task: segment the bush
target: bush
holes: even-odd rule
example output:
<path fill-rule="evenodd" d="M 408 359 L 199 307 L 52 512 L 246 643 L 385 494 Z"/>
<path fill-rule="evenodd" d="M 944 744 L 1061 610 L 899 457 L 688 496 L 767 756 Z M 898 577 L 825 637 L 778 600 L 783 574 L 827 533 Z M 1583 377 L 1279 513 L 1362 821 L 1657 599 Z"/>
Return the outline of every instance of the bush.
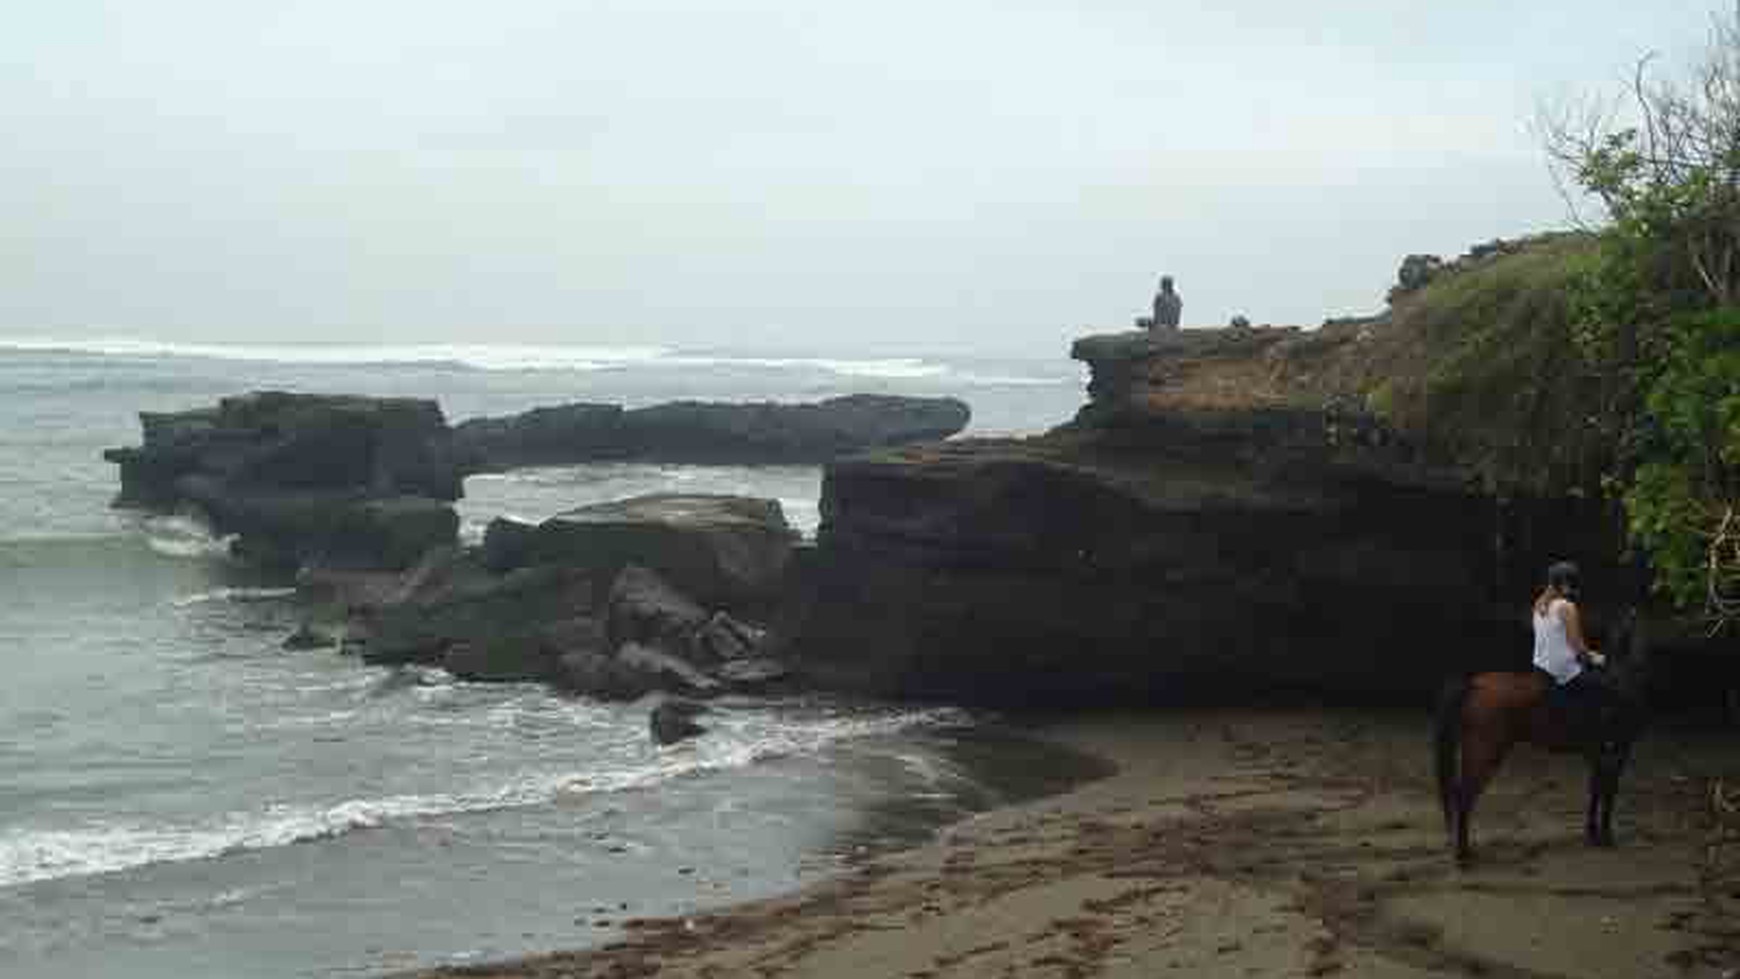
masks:
<path fill-rule="evenodd" d="M 1647 59 L 1639 63 L 1628 98 L 1634 125 L 1615 128 L 1606 112 L 1586 113 L 1575 126 L 1562 118 L 1547 128 L 1548 152 L 1606 209 L 1608 220 L 1590 257 L 1572 278 L 1569 304 L 1573 339 L 1584 361 L 1612 380 L 1633 408 L 1619 437 L 1620 463 L 1609 478 L 1622 492 L 1631 534 L 1652 562 L 1657 587 L 1683 608 L 1703 607 L 1718 628 L 1740 620 L 1740 543 L 1735 543 L 1740 471 L 1740 20 L 1718 21 L 1709 53 L 1682 82 L 1656 80 Z"/>

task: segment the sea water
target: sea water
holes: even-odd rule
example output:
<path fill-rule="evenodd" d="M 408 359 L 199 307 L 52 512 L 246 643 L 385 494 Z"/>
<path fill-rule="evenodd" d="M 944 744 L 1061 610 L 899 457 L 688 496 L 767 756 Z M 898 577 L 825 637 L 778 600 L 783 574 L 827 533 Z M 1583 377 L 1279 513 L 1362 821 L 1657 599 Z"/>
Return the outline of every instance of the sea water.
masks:
<path fill-rule="evenodd" d="M 792 888 L 865 849 L 913 841 L 968 812 L 1068 785 L 1088 771 L 1079 758 L 1012 736 L 994 719 L 943 706 L 900 706 L 812 696 L 721 701 L 707 720 L 710 733 L 688 744 L 658 749 L 647 736 L 646 704 L 607 704 L 558 696 L 538 685 L 463 683 L 437 669 L 372 667 L 332 650 L 287 653 L 280 646 L 301 615 L 293 589 L 229 559 L 226 545 L 186 518 L 111 509 L 117 475 L 100 450 L 139 442 L 137 412 L 187 409 L 252 389 L 433 397 L 452 421 L 583 399 L 642 405 L 677 399 L 802 401 L 856 392 L 962 396 L 973 408 L 976 434 L 1034 433 L 1066 420 L 1081 401 L 1081 371 L 1058 356 L 1022 360 L 816 357 L 641 347 L 178 345 L 141 340 L 0 339 L 0 975 L 174 977 L 348 976 L 598 943 L 629 917 L 677 914 Z M 460 508 L 466 537 L 500 514 L 536 521 L 570 507 L 657 491 L 734 492 L 777 499 L 800 531 L 816 530 L 820 469 L 610 463 L 522 470 L 470 478 Z"/>

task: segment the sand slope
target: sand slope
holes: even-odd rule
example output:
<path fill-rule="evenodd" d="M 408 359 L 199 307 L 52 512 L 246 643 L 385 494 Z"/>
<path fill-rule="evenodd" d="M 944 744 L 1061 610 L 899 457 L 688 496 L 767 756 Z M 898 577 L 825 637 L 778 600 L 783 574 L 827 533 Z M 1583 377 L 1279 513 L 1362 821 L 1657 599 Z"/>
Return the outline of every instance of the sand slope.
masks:
<path fill-rule="evenodd" d="M 424 973 L 428 976 L 553 977 L 1029 977 L 1312 976 L 1408 977 L 1451 974 L 1520 979 L 1740 975 L 1740 816 L 1724 811 L 1723 797 L 1740 804 L 1740 736 L 1659 734 L 1645 742 L 1621 792 L 1616 850 L 1590 850 L 1580 840 L 1583 771 L 1579 760 L 1520 749 L 1481 806 L 1476 825 L 1480 864 L 1461 872 L 1448 859 L 1430 778 L 1425 716 L 1292 712 L 1200 712 L 1102 718 L 1054 725 L 1047 734 L 1118 762 L 1120 773 L 1062 797 L 995 812 L 952 828 L 931 846 L 866 862 L 801 893 L 685 919 L 632 921 L 626 939 L 600 950 Z"/>

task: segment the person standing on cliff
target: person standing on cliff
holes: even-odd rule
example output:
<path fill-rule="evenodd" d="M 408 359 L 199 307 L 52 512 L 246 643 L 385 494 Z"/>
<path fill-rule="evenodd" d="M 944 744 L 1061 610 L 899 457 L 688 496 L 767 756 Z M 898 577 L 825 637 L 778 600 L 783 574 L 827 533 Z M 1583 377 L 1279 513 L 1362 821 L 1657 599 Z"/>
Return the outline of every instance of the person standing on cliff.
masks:
<path fill-rule="evenodd" d="M 1182 305 L 1181 297 L 1174 289 L 1173 278 L 1169 275 L 1163 275 L 1160 280 L 1159 289 L 1153 300 L 1153 316 L 1150 327 L 1154 330 L 1176 330 L 1180 326 Z"/>

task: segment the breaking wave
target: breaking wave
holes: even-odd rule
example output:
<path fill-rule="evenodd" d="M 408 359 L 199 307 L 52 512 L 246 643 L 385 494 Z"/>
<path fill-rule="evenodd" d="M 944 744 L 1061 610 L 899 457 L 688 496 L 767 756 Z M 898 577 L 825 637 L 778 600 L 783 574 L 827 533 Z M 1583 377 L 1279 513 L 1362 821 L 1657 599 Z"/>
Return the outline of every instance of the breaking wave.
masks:
<path fill-rule="evenodd" d="M 20 830 L 0 834 L 0 888 L 68 877 L 119 872 L 152 864 L 218 858 L 230 854 L 335 838 L 398 821 L 535 806 L 567 796 L 604 794 L 648 788 L 670 780 L 749 765 L 768 758 L 814 752 L 843 741 L 910 730 L 960 727 L 971 723 L 968 713 L 952 708 L 933 708 L 884 714 L 808 719 L 775 719 L 759 712 L 734 719 L 724 713 L 705 741 L 667 749 L 652 749 L 640 763 L 605 772 L 529 774 L 469 792 L 395 795 L 378 798 L 346 800 L 327 805 L 273 804 L 255 812 L 231 813 L 201 825 L 108 824 L 69 829 Z"/>
<path fill-rule="evenodd" d="M 171 603 L 174 607 L 183 608 L 218 602 L 240 602 L 265 601 L 294 596 L 298 590 L 293 587 L 223 587 L 186 596 L 175 599 Z"/>
<path fill-rule="evenodd" d="M 314 365 L 456 365 L 481 370 L 563 370 L 588 371 L 659 359 L 667 349 L 653 346 L 489 345 L 459 344 L 371 345 L 349 344 L 234 344 L 184 343 L 112 337 L 92 339 L 33 338 L 0 338 L 0 348 L 31 352 L 84 354 L 141 359 L 158 359 L 175 357 Z"/>
<path fill-rule="evenodd" d="M 147 546 L 154 552 L 169 557 L 203 559 L 228 557 L 232 537 L 214 535 L 206 525 L 193 517 L 177 515 L 148 517 L 143 522 Z"/>
<path fill-rule="evenodd" d="M 235 344 L 170 342 L 122 337 L 79 339 L 44 337 L 0 338 L 0 349 L 31 353 L 65 353 L 137 359 L 188 358 L 309 365 L 369 365 L 444 366 L 483 371 L 562 371 L 585 372 L 636 368 L 769 370 L 774 371 L 807 370 L 842 376 L 896 381 L 943 380 L 967 386 L 1038 386 L 1079 383 L 1079 378 L 1049 365 L 1034 365 L 1035 373 L 984 373 L 921 357 L 876 357 L 870 358 L 741 356 L 726 354 L 699 354 L 656 345 L 441 344 L 370 345 L 358 344 Z"/>

